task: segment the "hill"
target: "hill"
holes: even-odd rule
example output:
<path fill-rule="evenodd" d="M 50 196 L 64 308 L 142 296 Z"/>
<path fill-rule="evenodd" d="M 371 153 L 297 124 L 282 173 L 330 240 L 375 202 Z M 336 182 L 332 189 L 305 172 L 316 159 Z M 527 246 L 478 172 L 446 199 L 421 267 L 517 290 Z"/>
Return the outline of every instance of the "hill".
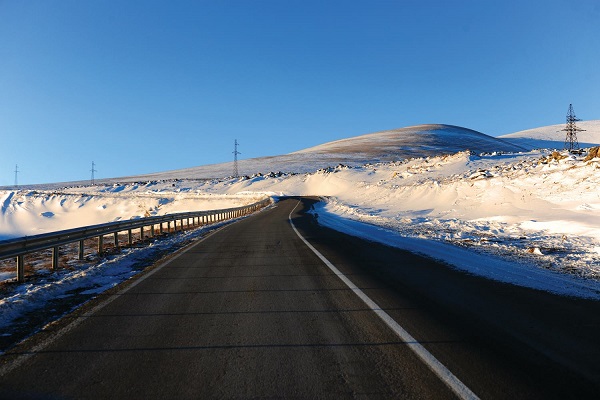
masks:
<path fill-rule="evenodd" d="M 284 155 L 243 160 L 239 162 L 240 174 L 248 175 L 281 171 L 295 173 L 305 173 L 340 164 L 354 166 L 377 162 L 397 161 L 410 158 L 451 154 L 468 149 L 477 153 L 490 152 L 516 152 L 525 151 L 523 147 L 484 134 L 470 129 L 450 125 L 430 124 L 383 131 L 331 142 Z M 231 176 L 233 169 L 233 163 L 229 162 L 135 177 L 135 179 L 171 179 L 185 177 L 204 179 L 217 178 Z M 124 178 L 129 180 L 134 178 Z"/>
<path fill-rule="evenodd" d="M 544 148 L 553 149 L 563 149 L 566 133 L 562 131 L 565 127 L 565 124 L 554 125 L 536 128 L 500 136 L 499 138 L 516 145 L 527 148 L 528 150 Z M 600 144 L 600 120 L 593 120 L 589 121 L 579 121 L 576 126 L 585 130 L 577 134 L 579 143 L 582 148 L 597 146 Z"/>
<path fill-rule="evenodd" d="M 517 152 L 526 151 L 523 147 L 473 130 L 457 126 L 437 124 L 427 124 L 367 134 L 355 137 L 334 141 L 288 154 L 239 160 L 239 173 L 243 175 L 266 174 L 280 171 L 288 173 L 310 173 L 316 170 L 343 164 L 351 166 L 358 166 L 370 163 L 398 161 L 413 158 L 451 154 L 461 151 L 470 150 L 476 153 L 509 152 Z M 162 180 L 187 179 L 205 179 L 224 178 L 233 175 L 233 162 L 226 162 L 176 170 L 139 175 L 95 180 L 99 184 L 104 184 Z M 38 189 L 50 189 L 68 186 L 87 186 L 89 181 L 33 185 L 26 186 Z"/>

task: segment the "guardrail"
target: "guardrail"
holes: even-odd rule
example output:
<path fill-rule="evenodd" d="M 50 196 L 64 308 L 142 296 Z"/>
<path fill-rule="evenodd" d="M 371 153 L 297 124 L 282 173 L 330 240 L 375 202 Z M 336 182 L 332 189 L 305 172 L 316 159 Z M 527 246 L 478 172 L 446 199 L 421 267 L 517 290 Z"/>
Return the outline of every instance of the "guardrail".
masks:
<path fill-rule="evenodd" d="M 31 236 L 0 241 L 0 260 L 16 257 L 17 282 L 25 281 L 25 271 L 24 256 L 30 253 L 52 249 L 52 269 L 57 270 L 59 262 L 59 247 L 67 244 L 79 242 L 78 257 L 81 261 L 84 257 L 84 240 L 98 237 L 98 254 L 102 255 L 104 251 L 104 236 L 113 235 L 114 247 L 120 248 L 118 233 L 128 231 L 128 244 L 133 245 L 133 230 L 139 229 L 142 241 L 145 237 L 144 233 L 149 230 L 150 237 L 155 237 L 155 228 L 158 224 L 160 234 L 164 234 L 166 225 L 167 232 L 171 232 L 171 223 L 175 231 L 179 231 L 177 223 L 179 221 L 179 230 L 214 223 L 247 215 L 271 204 L 271 199 L 266 199 L 250 205 L 235 208 L 216 210 L 178 213 L 95 225 Z"/>

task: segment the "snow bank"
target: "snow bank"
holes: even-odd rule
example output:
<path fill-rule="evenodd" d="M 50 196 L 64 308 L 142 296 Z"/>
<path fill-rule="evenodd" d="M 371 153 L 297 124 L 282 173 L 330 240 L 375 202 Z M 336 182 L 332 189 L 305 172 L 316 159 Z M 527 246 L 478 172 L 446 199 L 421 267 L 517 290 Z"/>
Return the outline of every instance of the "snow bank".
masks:
<path fill-rule="evenodd" d="M 513 262 L 488 254 L 475 252 L 446 243 L 428 239 L 402 236 L 391 230 L 341 217 L 329 211 L 327 203 L 320 203 L 312 212 L 317 215 L 320 224 L 348 234 L 427 256 L 449 264 L 456 268 L 470 273 L 499 281 L 569 296 L 600 299 L 600 282 L 592 280 L 585 280 L 577 279 L 572 276 L 534 267 L 536 266 Z"/>
<path fill-rule="evenodd" d="M 255 176 L 248 179 L 212 181 L 205 189 L 215 193 L 231 194 L 240 192 L 271 193 L 282 195 L 316 195 L 326 198 L 328 213 L 386 228 L 400 236 L 447 243 L 460 248 L 504 257 L 514 263 L 522 263 L 585 278 L 600 279 L 600 195 L 597 190 L 600 183 L 600 160 L 583 161 L 583 157 L 568 156 L 559 160 L 552 158 L 550 150 L 513 154 L 489 154 L 475 155 L 469 152 L 460 152 L 453 155 L 412 159 L 402 162 L 368 164 L 361 167 L 338 166 L 323 169 L 310 174 L 271 176 Z"/>
<path fill-rule="evenodd" d="M 242 206 L 257 201 L 258 197 L 254 194 L 221 195 L 197 192 L 179 182 L 150 182 L 143 184 L 118 184 L 95 186 L 84 188 L 66 188 L 60 191 L 34 190 L 0 191 L 0 240 L 16 237 L 33 235 L 53 231 L 122 220 L 190 211 L 218 209 Z"/>

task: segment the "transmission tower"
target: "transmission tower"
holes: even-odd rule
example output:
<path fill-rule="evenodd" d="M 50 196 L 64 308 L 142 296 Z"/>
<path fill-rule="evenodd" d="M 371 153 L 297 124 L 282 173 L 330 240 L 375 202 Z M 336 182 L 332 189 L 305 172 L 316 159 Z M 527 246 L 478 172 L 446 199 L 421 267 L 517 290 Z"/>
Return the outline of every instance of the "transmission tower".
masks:
<path fill-rule="evenodd" d="M 91 171 L 91 185 L 94 185 L 95 183 L 94 173 L 98 171 L 96 170 L 95 169 L 95 164 L 93 160 L 92 163 L 92 167 L 90 171 Z"/>
<path fill-rule="evenodd" d="M 238 154 L 242 154 L 241 153 L 237 151 L 239 143 L 238 145 L 237 139 L 235 139 L 234 146 L 234 152 L 233 150 L 234 158 L 234 177 L 237 178 L 239 177 L 238 164 Z"/>
<path fill-rule="evenodd" d="M 20 171 L 18 169 L 18 165 L 15 165 L 15 172 L 14 170 L 15 176 L 14 183 L 15 189 L 18 189 L 18 174 Z"/>
<path fill-rule="evenodd" d="M 561 131 L 567 131 L 564 145 L 564 149 L 571 151 L 579 149 L 579 144 L 577 138 L 577 132 L 586 130 L 576 127 L 576 122 L 581 120 L 575 116 L 572 104 L 570 104 L 567 116 L 566 117 L 566 127 Z"/>

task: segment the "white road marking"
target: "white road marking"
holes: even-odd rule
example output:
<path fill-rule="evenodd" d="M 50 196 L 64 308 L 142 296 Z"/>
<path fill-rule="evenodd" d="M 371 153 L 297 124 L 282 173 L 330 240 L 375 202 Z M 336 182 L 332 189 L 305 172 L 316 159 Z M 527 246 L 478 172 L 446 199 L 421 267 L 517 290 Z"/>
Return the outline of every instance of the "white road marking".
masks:
<path fill-rule="evenodd" d="M 324 264 L 348 286 L 371 310 L 376 313 L 391 330 L 430 368 L 456 395 L 462 399 L 480 399 L 474 393 L 415 339 L 388 314 L 383 310 L 359 288 L 355 285 L 324 256 L 305 239 L 296 228 L 292 220 L 292 214 L 301 203 L 299 200 L 298 203 L 290 213 L 288 218 L 292 228 L 300 239 L 322 260 Z"/>

